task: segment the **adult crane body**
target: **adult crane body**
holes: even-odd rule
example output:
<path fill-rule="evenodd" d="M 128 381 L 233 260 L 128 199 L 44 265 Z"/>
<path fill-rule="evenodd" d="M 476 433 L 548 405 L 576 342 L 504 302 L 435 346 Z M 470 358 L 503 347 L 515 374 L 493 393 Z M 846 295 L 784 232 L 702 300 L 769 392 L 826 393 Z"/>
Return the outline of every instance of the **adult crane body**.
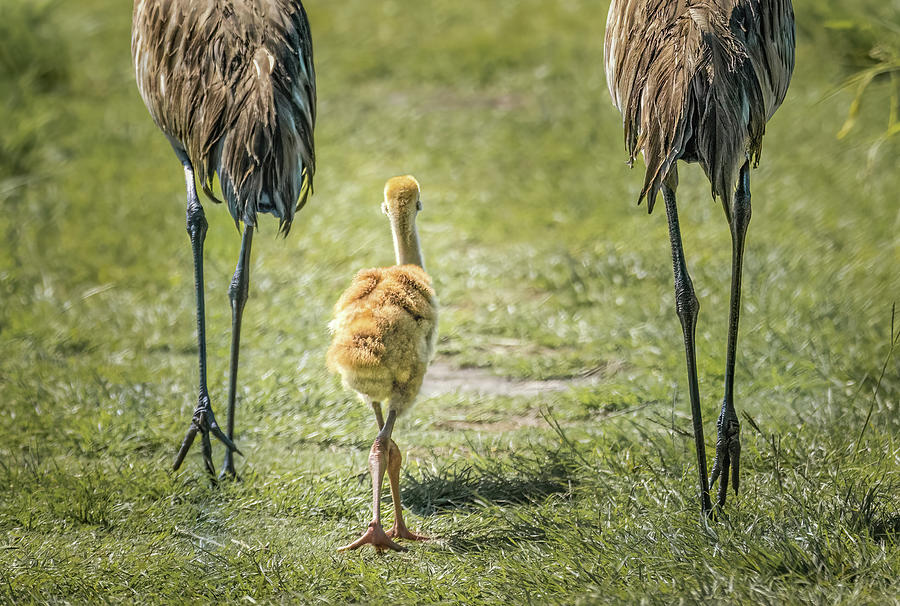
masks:
<path fill-rule="evenodd" d="M 703 512 L 711 511 L 708 489 L 719 478 L 718 502 L 724 505 L 730 471 L 735 492 L 739 481 L 739 424 L 732 397 L 739 314 L 744 240 L 751 213 L 749 171 L 759 160 L 766 125 L 786 95 L 794 64 L 794 16 L 790 0 L 613 0 L 608 15 L 605 43 L 606 78 L 614 104 L 622 112 L 626 147 L 631 163 L 641 152 L 647 168 L 638 202 L 646 198 L 650 212 L 660 189 L 665 200 L 675 276 L 676 310 L 683 328 Z M 710 182 L 713 196 L 721 201 L 732 233 L 732 275 L 726 367 L 725 393 L 719 418 L 716 454 L 710 483 L 707 477 L 697 378 L 694 336 L 699 307 L 684 258 L 676 208 L 677 160 L 700 163 Z"/>
<path fill-rule="evenodd" d="M 202 435 L 204 461 L 213 475 L 209 432 L 225 442 L 227 451 L 223 473 L 234 473 L 232 451 L 238 450 L 232 440 L 241 321 L 249 289 L 249 260 L 253 234 L 260 212 L 277 216 L 281 233 L 287 234 L 296 211 L 304 205 L 311 191 L 315 165 L 313 134 L 315 122 L 316 93 L 311 38 L 307 15 L 299 0 L 135 0 L 133 13 L 132 52 L 138 89 L 154 121 L 168 139 L 185 171 L 187 195 L 187 228 L 193 252 L 197 309 L 200 379 L 198 403 L 190 427 L 173 466 L 177 470 L 198 432 Z M 227 435 L 218 427 L 210 402 L 206 377 L 205 310 L 203 286 L 203 244 L 208 224 L 196 190 L 197 181 L 211 200 L 218 201 L 212 192 L 214 176 L 218 177 L 224 199 L 236 224 L 244 223 L 240 257 L 229 289 L 233 324 L 228 404 Z"/>

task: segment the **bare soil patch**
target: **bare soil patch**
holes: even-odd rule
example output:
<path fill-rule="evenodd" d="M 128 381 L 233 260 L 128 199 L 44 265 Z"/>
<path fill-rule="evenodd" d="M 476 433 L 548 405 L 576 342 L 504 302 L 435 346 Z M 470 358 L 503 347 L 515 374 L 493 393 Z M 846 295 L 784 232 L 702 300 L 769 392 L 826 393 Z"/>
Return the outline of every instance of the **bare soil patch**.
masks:
<path fill-rule="evenodd" d="M 610 363 L 584 372 L 579 376 L 565 378 L 541 380 L 523 379 L 500 376 L 481 368 L 457 368 L 447 361 L 439 359 L 432 363 L 425 377 L 421 392 L 423 396 L 428 397 L 448 393 L 460 392 L 499 396 L 532 396 L 566 391 L 571 388 L 595 385 L 605 376 L 617 369 L 618 365 Z"/>

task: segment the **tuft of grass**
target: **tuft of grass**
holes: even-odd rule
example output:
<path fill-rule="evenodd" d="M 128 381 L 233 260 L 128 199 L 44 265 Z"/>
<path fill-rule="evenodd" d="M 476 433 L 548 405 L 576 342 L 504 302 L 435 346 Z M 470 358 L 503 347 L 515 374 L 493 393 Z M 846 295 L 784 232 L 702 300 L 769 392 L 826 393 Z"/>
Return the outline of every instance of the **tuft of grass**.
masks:
<path fill-rule="evenodd" d="M 865 2 L 854 4 L 837 2 L 820 4 L 809 9 L 819 17 L 824 25 L 824 32 L 836 53 L 838 61 L 846 75 L 838 88 L 852 90 L 853 94 L 844 122 L 837 134 L 838 138 L 843 138 L 861 126 L 860 120 L 864 102 L 887 106 L 887 125 L 878 136 L 873 151 L 877 149 L 884 141 L 900 132 L 900 25 L 900 9 L 893 3 L 877 3 Z"/>

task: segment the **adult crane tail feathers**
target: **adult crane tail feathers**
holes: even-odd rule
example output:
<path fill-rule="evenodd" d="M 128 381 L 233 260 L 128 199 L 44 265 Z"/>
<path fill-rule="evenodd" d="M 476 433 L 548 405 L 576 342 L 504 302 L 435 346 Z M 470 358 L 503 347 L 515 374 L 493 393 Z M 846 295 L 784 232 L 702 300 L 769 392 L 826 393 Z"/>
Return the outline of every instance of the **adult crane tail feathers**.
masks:
<path fill-rule="evenodd" d="M 625 145 L 631 164 L 640 152 L 644 156 L 646 172 L 638 203 L 648 198 L 648 213 L 652 211 L 658 194 L 667 177 L 677 182 L 675 163 L 679 159 L 700 164 L 710 181 L 712 193 L 728 212 L 741 166 L 749 159 L 755 165 L 759 160 L 766 123 L 785 96 L 793 65 L 793 13 L 787 0 L 614 0 L 608 18 L 605 43 L 607 81 L 614 104 L 623 115 Z"/>
<path fill-rule="evenodd" d="M 188 156 L 203 190 L 211 200 L 219 202 L 213 192 L 213 181 L 216 174 L 233 219 L 256 227 L 258 212 L 271 213 L 280 219 L 280 233 L 287 235 L 297 210 L 303 207 L 312 191 L 315 168 L 314 137 L 316 93 L 312 46 L 306 13 L 300 2 L 289 0 L 259 0 L 228 3 L 224 9 L 215 3 L 180 0 L 135 0 L 132 48 L 138 86 L 152 117 L 176 149 L 180 149 Z"/>

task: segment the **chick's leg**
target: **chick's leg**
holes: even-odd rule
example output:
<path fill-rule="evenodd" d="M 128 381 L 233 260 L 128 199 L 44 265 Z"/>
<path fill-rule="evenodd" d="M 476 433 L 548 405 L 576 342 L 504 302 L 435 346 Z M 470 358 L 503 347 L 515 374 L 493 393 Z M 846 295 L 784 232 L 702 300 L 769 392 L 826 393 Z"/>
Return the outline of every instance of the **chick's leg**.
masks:
<path fill-rule="evenodd" d="M 424 540 L 429 540 L 429 537 L 418 535 L 409 531 L 404 522 L 402 512 L 401 497 L 399 487 L 399 473 L 402 461 L 402 456 L 398 447 L 394 441 L 390 439 L 389 451 L 390 455 L 388 461 L 388 473 L 391 492 L 394 509 L 394 523 L 392 528 L 386 533 L 388 537 L 395 538 L 400 538 L 419 541 Z"/>
<path fill-rule="evenodd" d="M 369 460 L 369 468 L 373 485 L 373 518 L 367 529 L 360 538 L 350 544 L 340 547 L 337 551 L 354 550 L 366 544 L 372 544 L 379 553 L 389 549 L 406 552 L 405 548 L 393 542 L 385 533 L 381 524 L 380 508 L 381 492 L 385 471 L 389 468 L 390 458 L 391 431 L 396 417 L 396 411 L 390 410 L 383 427 L 376 438 L 370 451 Z"/>

